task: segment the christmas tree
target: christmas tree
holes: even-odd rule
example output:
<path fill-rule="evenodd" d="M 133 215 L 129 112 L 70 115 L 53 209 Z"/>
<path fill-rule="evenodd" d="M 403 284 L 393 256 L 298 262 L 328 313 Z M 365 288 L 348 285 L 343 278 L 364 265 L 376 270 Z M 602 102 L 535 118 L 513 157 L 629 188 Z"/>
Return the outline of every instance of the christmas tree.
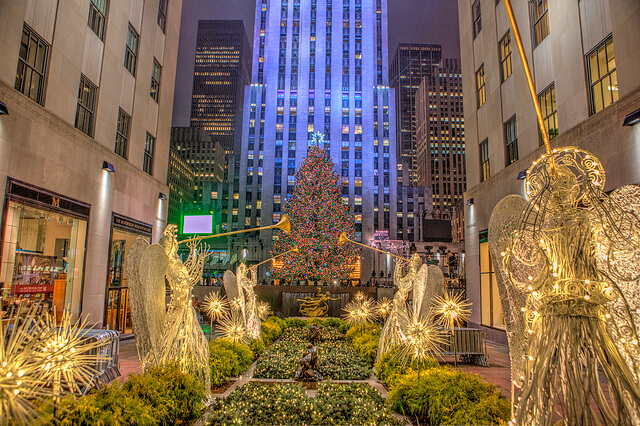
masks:
<path fill-rule="evenodd" d="M 273 256 L 290 250 L 297 244 L 299 252 L 288 253 L 281 258 L 282 267 L 272 268 L 271 272 L 273 279 L 322 281 L 325 285 L 348 278 L 359 252 L 357 248 L 348 244 L 338 245 L 338 237 L 343 231 L 352 238 L 354 231 L 354 218 L 349 215 L 349 206 L 342 203 L 341 195 L 341 185 L 332 161 L 324 150 L 315 145 L 308 149 L 308 155 L 295 176 L 296 180 L 293 195 L 285 202 L 284 209 L 291 222 L 291 233 L 277 240 L 274 245 Z M 322 142 L 322 134 L 314 134 L 315 143 Z"/>

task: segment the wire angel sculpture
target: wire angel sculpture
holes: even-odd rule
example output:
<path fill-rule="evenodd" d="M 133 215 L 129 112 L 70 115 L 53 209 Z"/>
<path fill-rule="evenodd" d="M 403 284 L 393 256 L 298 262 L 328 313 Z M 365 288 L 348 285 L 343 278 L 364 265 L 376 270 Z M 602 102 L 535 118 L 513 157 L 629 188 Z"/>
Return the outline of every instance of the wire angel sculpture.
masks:
<path fill-rule="evenodd" d="M 554 150 L 551 155 L 543 155 L 527 173 L 525 185 L 529 201 L 514 195 L 506 197 L 495 208 L 489 224 L 489 241 L 492 260 L 495 267 L 511 354 L 512 384 L 520 388 L 514 395 L 514 423 L 519 424 L 552 424 L 555 408 L 559 406 L 564 424 L 626 424 L 640 424 L 640 353 L 638 342 L 638 322 L 640 318 L 640 188 L 632 185 L 622 186 L 608 195 L 604 193 L 605 173 L 597 158 L 584 150 L 568 147 Z M 598 377 L 600 370 L 608 384 L 608 398 Z"/>
<path fill-rule="evenodd" d="M 190 253 L 188 260 L 183 263 L 177 254 L 178 242 L 176 238 L 176 226 L 168 225 L 158 243 L 150 245 L 144 240 L 140 239 L 132 246 L 127 261 L 127 271 L 130 282 L 130 305 L 132 313 L 132 320 L 140 362 L 143 370 L 155 365 L 174 363 L 180 366 L 182 370 L 202 379 L 206 390 L 210 389 L 210 380 L 208 362 L 208 344 L 198 320 L 198 316 L 192 303 L 192 288 L 200 280 L 204 263 L 208 255 L 206 247 L 198 248 L 197 242 L 189 243 Z M 165 313 L 165 278 L 170 288 L 172 298 Z"/>
<path fill-rule="evenodd" d="M 246 298 L 245 303 L 245 323 L 250 339 L 257 339 L 261 338 L 261 321 L 258 309 L 257 296 L 253 288 L 257 285 L 257 268 L 249 267 L 241 263 L 237 269 L 237 276 L 239 280 L 239 284 L 243 291 Z"/>
<path fill-rule="evenodd" d="M 407 341 L 407 331 L 411 321 L 417 322 L 424 318 L 431 317 L 430 311 L 435 295 L 442 293 L 444 286 L 444 276 L 437 266 L 428 266 L 422 263 L 420 256 L 415 253 L 409 261 L 409 272 L 403 276 L 403 272 L 406 262 L 399 261 L 396 265 L 394 273 L 394 283 L 398 290 L 393 299 L 391 308 L 381 332 L 378 350 L 378 358 L 395 347 Z M 407 308 L 408 294 L 413 291 L 413 308 L 410 313 Z"/>

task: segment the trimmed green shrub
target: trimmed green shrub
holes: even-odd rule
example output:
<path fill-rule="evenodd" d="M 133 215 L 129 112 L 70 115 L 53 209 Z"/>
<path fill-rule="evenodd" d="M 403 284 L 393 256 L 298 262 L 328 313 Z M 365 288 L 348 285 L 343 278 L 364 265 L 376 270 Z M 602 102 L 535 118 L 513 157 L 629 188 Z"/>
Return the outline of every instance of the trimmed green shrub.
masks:
<path fill-rule="evenodd" d="M 403 414 L 418 418 L 420 423 L 427 424 L 449 425 L 472 424 L 506 424 L 510 417 L 510 405 L 508 399 L 501 394 L 494 385 L 483 381 L 479 376 L 453 370 L 449 368 L 437 367 L 421 371 L 419 380 L 417 372 L 411 370 L 405 375 L 396 377 L 389 393 L 389 400 L 394 410 Z"/>
<path fill-rule="evenodd" d="M 307 325 L 306 321 L 302 319 L 298 318 L 287 318 L 284 320 L 285 324 L 285 328 L 283 328 L 283 330 L 286 328 L 292 327 L 296 328 L 297 327 L 303 327 Z"/>
<path fill-rule="evenodd" d="M 375 370 L 377 378 L 383 382 L 392 383 L 396 376 L 399 376 L 407 373 L 410 369 L 409 365 L 413 365 L 414 369 L 418 367 L 418 363 L 412 360 L 408 360 L 405 362 L 401 362 L 399 355 L 399 349 L 395 349 L 383 354 L 378 360 L 375 365 Z M 439 363 L 431 357 L 421 362 L 420 367 L 421 370 L 439 367 Z"/>
<path fill-rule="evenodd" d="M 253 360 L 257 359 L 265 349 L 265 344 L 262 339 L 255 339 L 253 340 L 252 340 L 249 346 L 253 354 Z"/>
<path fill-rule="evenodd" d="M 246 345 L 241 343 L 233 343 L 224 339 L 219 338 L 209 342 L 209 363 L 211 379 L 211 383 L 213 387 L 219 387 L 227 383 L 229 376 L 238 376 L 249 368 L 253 362 L 254 358 L 254 354 L 250 348 Z"/>
<path fill-rule="evenodd" d="M 266 345 L 269 345 L 279 338 L 281 334 L 283 329 L 276 323 L 272 321 L 266 321 L 262 323 L 261 330 L 262 338 Z"/>
<path fill-rule="evenodd" d="M 200 416 L 204 391 L 202 384 L 197 378 L 181 372 L 176 366 L 154 367 L 143 374 L 134 374 L 123 384 L 117 381 L 106 386 L 96 393 L 76 400 L 68 399 L 61 401 L 62 409 L 56 413 L 62 425 L 149 425 L 190 424 Z"/>
<path fill-rule="evenodd" d="M 237 376 L 247 370 L 253 362 L 254 357 L 253 353 L 249 347 L 242 343 L 234 343 L 225 339 L 219 339 L 221 338 L 210 341 L 209 345 L 210 357 L 212 351 L 216 351 L 218 348 L 222 348 L 232 352 L 235 354 L 238 360 L 238 364 L 231 370 L 231 375 Z"/>
<path fill-rule="evenodd" d="M 267 318 L 267 319 L 263 324 L 266 322 L 268 322 L 273 323 L 277 325 L 283 330 L 286 328 L 286 322 L 282 319 L 275 316 L 271 316 Z"/>
<path fill-rule="evenodd" d="M 346 333 L 347 340 L 350 340 L 355 348 L 359 353 L 361 357 L 367 361 L 370 366 L 374 366 L 373 365 L 377 356 L 378 345 L 380 336 L 380 326 L 368 323 L 364 325 L 352 326 Z"/>

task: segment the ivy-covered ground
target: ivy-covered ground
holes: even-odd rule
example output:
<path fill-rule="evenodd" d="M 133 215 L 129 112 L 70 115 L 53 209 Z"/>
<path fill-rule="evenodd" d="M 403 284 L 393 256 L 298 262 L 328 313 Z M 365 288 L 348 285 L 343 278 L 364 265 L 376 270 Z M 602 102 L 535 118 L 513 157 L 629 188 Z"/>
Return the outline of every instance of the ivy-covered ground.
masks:
<path fill-rule="evenodd" d="M 395 418 L 378 392 L 367 384 L 349 384 L 319 383 L 315 398 L 306 397 L 305 388 L 299 384 L 267 384 L 251 382 L 233 392 L 228 398 L 217 400 L 210 408 L 210 413 L 206 420 L 208 425 L 289 425 L 293 424 L 316 425 L 399 425 L 404 423 Z"/>
<path fill-rule="evenodd" d="M 371 377 L 372 372 L 368 362 L 362 358 L 345 336 L 337 327 L 326 325 L 320 325 L 320 340 L 316 345 L 318 349 L 318 368 L 325 380 L 366 380 Z M 305 355 L 308 331 L 308 327 L 288 327 L 282 333 L 279 339 L 262 353 L 257 363 L 253 376 L 257 378 L 278 379 L 292 379 L 299 366 L 299 360 Z"/>

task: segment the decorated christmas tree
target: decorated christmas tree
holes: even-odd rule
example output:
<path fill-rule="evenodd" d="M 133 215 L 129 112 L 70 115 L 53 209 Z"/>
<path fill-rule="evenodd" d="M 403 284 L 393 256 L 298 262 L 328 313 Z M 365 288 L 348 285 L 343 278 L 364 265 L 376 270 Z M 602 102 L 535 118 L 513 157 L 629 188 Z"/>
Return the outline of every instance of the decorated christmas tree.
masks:
<path fill-rule="evenodd" d="M 330 284 L 337 280 L 348 279 L 358 255 L 359 250 L 350 244 L 337 245 L 339 236 L 343 231 L 352 238 L 354 231 L 354 217 L 349 215 L 349 206 L 342 203 L 339 176 L 334 171 L 334 164 L 325 151 L 317 146 L 309 147 L 308 155 L 295 176 L 295 187 L 292 196 L 285 202 L 284 211 L 289 217 L 291 222 L 291 233 L 277 240 L 274 245 L 273 256 L 290 250 L 297 244 L 299 251 L 289 253 L 280 258 L 283 262 L 278 262 L 278 267 L 272 267 L 271 274 L 274 279 L 283 279 L 287 281 L 305 280 L 320 281 L 325 284 Z M 322 140 L 322 135 L 316 134 L 313 139 L 317 142 Z"/>

